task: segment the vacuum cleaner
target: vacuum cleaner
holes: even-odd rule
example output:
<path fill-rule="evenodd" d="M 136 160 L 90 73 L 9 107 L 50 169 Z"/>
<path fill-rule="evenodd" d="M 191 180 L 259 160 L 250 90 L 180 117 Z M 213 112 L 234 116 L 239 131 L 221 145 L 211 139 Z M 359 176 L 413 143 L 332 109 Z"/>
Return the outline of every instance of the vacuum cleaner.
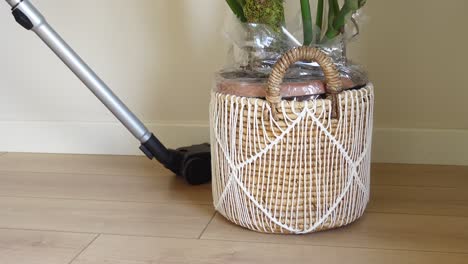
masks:
<path fill-rule="evenodd" d="M 83 83 L 113 114 L 131 133 L 141 143 L 140 150 L 150 159 L 155 159 L 165 166 L 169 170 L 185 179 L 189 184 L 196 185 L 206 183 L 211 180 L 211 168 L 210 145 L 206 144 L 195 145 L 176 149 L 167 149 L 158 139 L 129 109 L 112 91 L 100 78 L 61 37 L 49 24 L 44 17 L 34 5 L 28 0 L 5 0 L 11 6 L 13 16 L 18 23 L 27 30 L 33 31 L 65 64 Z"/>

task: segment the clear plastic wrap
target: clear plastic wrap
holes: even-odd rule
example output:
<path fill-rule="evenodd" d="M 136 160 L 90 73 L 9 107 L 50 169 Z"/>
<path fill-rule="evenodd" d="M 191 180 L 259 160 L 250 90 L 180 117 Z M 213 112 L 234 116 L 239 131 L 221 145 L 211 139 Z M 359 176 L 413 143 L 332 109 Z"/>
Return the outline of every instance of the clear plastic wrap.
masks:
<path fill-rule="evenodd" d="M 240 23 L 236 17 L 232 15 L 225 21 L 224 33 L 230 45 L 227 65 L 216 75 L 216 91 L 223 93 L 249 97 L 265 97 L 265 84 L 273 66 L 280 56 L 292 48 L 302 46 L 301 22 L 290 23 L 289 28 L 283 27 L 277 30 L 262 24 Z M 359 34 L 359 25 L 362 15 L 359 11 L 352 15 L 351 22 L 346 24 L 345 30 L 346 34 L 342 34 L 331 41 L 313 41 L 321 43 L 310 45 L 319 48 L 332 58 L 340 72 L 345 90 L 365 85 L 368 81 L 367 74 L 362 67 L 346 59 L 346 44 Z M 290 68 L 285 77 L 281 90 L 282 98 L 296 100 L 304 100 L 317 98 L 325 94 L 325 89 L 323 72 L 316 62 L 297 62 Z M 317 34 L 314 38 L 319 38 L 321 34 Z M 316 28 L 315 32 L 320 32 Z"/>

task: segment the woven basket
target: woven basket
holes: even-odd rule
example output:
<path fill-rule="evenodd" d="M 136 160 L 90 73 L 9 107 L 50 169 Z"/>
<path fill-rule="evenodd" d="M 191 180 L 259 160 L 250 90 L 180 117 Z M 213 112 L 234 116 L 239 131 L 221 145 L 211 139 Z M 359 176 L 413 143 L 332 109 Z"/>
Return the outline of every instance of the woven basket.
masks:
<path fill-rule="evenodd" d="M 308 47 L 300 47 L 287 52 L 274 66 L 268 82 L 266 100 L 229 95 L 213 92 L 210 109 L 214 205 L 217 211 L 232 222 L 255 231 L 270 233 L 288 233 L 301 234 L 334 228 L 349 224 L 359 218 L 364 212 L 369 199 L 370 169 L 370 155 L 372 135 L 373 100 L 373 88 L 371 84 L 359 89 L 342 91 L 339 75 L 332 61 L 321 51 Z M 320 64 L 326 76 L 328 99 L 323 99 L 299 102 L 281 100 L 278 89 L 289 66 L 300 60 L 313 60 Z"/>

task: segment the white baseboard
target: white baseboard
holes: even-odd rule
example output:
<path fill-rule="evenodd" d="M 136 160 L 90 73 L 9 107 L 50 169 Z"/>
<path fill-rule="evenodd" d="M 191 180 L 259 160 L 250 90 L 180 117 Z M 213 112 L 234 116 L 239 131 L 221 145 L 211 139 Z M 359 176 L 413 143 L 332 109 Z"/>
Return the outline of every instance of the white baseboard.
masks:
<path fill-rule="evenodd" d="M 0 122 L 0 152 L 64 153 L 81 154 L 104 154 L 127 155 L 143 155 L 139 148 L 140 143 L 119 123 L 94 123 L 72 122 Z M 209 142 L 209 129 L 207 124 L 187 123 L 183 124 L 173 123 L 147 123 L 146 126 L 157 135 L 157 136 L 166 146 L 171 148 L 199 143 Z"/>
<path fill-rule="evenodd" d="M 141 155 L 138 142 L 118 123 L 90 123 L 68 122 L 0 122 L 0 152 L 25 152 L 50 153 L 96 154 Z M 426 164 L 457 165 L 468 165 L 468 130 L 403 129 L 387 128 L 377 128 L 374 133 L 373 152 L 373 160 L 376 162 Z M 205 142 L 209 142 L 209 129 L 207 123 L 183 123 L 147 123 L 148 128 L 155 132 L 164 144 L 171 148 Z"/>
<path fill-rule="evenodd" d="M 419 164 L 460 165 L 468 166 L 468 130 L 434 129 L 407 129 L 385 128 L 376 128 L 374 133 L 373 150 L 373 160 L 377 162 L 400 163 Z"/>

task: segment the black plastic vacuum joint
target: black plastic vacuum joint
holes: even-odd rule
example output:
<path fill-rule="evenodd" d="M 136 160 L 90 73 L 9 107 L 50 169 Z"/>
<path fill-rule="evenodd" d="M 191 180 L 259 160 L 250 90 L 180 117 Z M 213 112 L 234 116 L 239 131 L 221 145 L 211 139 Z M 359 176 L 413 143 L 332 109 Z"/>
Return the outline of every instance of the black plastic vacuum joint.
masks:
<path fill-rule="evenodd" d="M 171 155 L 167 148 L 152 134 L 149 140 L 148 140 L 140 146 L 140 150 L 150 159 L 156 158 L 157 160 L 163 164 L 166 164 L 171 162 Z"/>
<path fill-rule="evenodd" d="M 13 15 L 16 21 L 23 27 L 28 30 L 31 30 L 34 26 L 30 19 L 19 9 L 14 9 L 12 12 Z"/>

